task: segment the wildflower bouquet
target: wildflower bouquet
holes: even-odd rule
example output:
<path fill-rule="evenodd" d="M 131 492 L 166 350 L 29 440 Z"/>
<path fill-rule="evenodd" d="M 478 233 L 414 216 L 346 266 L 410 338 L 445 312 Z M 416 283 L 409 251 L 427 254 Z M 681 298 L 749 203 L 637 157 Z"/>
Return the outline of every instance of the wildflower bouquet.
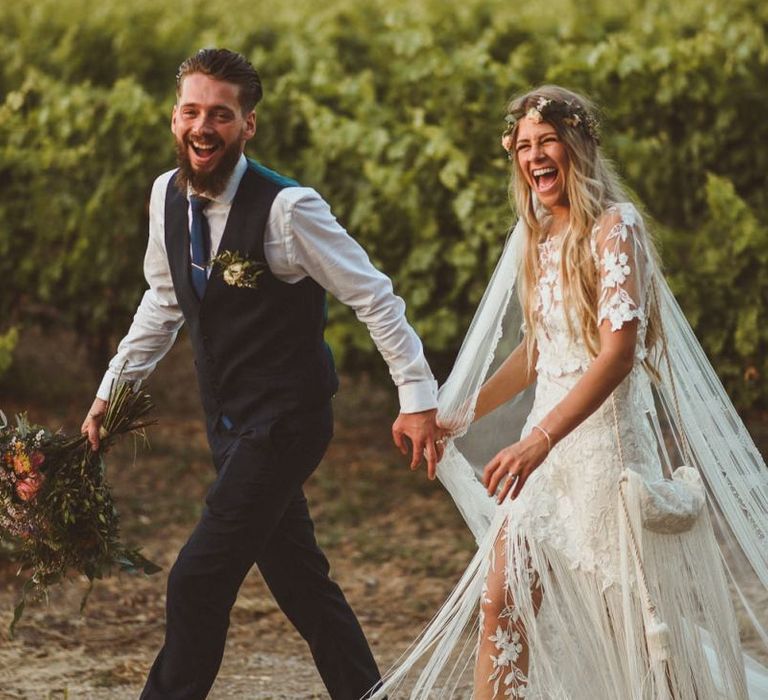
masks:
<path fill-rule="evenodd" d="M 0 543 L 11 550 L 20 564 L 19 574 L 26 573 L 19 603 L 15 607 L 10 633 L 22 616 L 27 598 L 44 596 L 49 586 L 61 582 L 70 573 L 84 574 L 90 582 L 81 605 L 82 610 L 95 580 L 107 575 L 116 567 L 122 570 L 155 573 L 161 569 L 141 555 L 138 549 L 127 548 L 119 541 L 119 519 L 105 476 L 105 466 L 102 455 L 120 436 L 129 433 L 142 436 L 152 404 L 147 393 L 120 382 L 113 389 L 101 431 L 101 444 L 98 452 L 92 451 L 84 436 L 70 437 L 30 424 L 25 415 L 18 415 L 13 426 L 0 411 Z"/>

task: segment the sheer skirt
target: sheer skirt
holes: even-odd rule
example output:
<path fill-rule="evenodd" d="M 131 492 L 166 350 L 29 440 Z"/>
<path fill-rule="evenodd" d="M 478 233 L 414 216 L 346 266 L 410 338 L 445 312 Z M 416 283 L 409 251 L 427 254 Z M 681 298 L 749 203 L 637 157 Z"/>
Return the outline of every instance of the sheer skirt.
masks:
<path fill-rule="evenodd" d="M 387 677 L 379 697 L 506 699 L 629 700 L 747 699 L 748 695 L 736 622 L 715 537 L 706 512 L 691 531 L 678 535 L 657 535 L 641 528 L 638 503 L 631 492 L 627 498 L 633 530 L 638 538 L 649 589 L 668 632 L 668 644 L 660 646 L 638 590 L 637 566 L 630 547 L 627 521 L 621 509 L 618 484 L 621 472 L 610 406 L 603 406 L 553 449 L 545 462 L 535 471 L 516 500 L 493 506 L 493 519 L 479 543 L 478 550 L 454 592 L 416 642 Z M 661 468 L 650 424 L 638 409 L 644 388 L 631 378 L 619 389 L 619 420 L 626 463 L 649 477 L 661 473 Z M 540 380 L 536 400 L 524 432 L 578 379 Z M 459 461 L 462 455 L 455 450 L 448 458 Z"/>

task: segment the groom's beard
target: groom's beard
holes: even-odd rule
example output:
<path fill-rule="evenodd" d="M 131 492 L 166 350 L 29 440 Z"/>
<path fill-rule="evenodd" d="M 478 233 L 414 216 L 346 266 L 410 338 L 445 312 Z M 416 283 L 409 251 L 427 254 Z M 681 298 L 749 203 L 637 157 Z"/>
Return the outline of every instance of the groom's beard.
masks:
<path fill-rule="evenodd" d="M 175 139 L 175 145 L 179 170 L 175 179 L 175 184 L 186 198 L 189 186 L 196 193 L 216 197 L 224 191 L 241 154 L 241 146 L 240 142 L 234 142 L 224 149 L 218 164 L 213 170 L 206 172 L 194 171 L 188 154 L 189 140 L 189 135 L 181 139 Z"/>

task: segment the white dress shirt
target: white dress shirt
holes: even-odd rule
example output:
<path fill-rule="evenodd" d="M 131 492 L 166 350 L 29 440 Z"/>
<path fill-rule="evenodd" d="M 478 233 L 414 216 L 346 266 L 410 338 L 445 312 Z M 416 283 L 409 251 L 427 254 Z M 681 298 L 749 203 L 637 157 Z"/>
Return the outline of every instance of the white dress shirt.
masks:
<path fill-rule="evenodd" d="M 288 187 L 281 190 L 273 201 L 264 236 L 265 257 L 271 272 L 281 281 L 293 284 L 308 276 L 356 312 L 358 319 L 365 323 L 374 342 L 389 368 L 392 378 L 398 389 L 401 412 L 412 413 L 436 407 L 436 383 L 424 356 L 422 343 L 405 318 L 405 302 L 393 292 L 391 281 L 373 266 L 361 246 L 340 226 L 327 204 L 314 189 L 302 187 Z M 173 170 L 158 177 L 153 185 L 150 202 L 149 240 L 144 263 L 144 272 L 149 288 L 144 294 L 127 335 L 122 339 L 97 392 L 97 396 L 106 400 L 113 380 L 122 372 L 122 380 L 132 381 L 145 379 L 171 347 L 184 320 L 174 290 L 165 245 L 165 194 Z M 248 164 L 242 155 L 225 190 L 207 206 L 205 212 L 210 228 L 212 257 L 217 253 L 234 197 Z"/>

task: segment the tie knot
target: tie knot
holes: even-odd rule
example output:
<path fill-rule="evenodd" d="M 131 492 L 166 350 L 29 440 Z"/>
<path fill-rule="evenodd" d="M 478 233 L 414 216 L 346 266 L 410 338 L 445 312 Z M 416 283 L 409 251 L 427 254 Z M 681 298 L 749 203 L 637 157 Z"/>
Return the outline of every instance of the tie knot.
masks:
<path fill-rule="evenodd" d="M 193 211 L 199 213 L 203 211 L 207 205 L 212 201 L 208 198 L 196 195 L 191 195 L 189 198 L 190 204 Z"/>

